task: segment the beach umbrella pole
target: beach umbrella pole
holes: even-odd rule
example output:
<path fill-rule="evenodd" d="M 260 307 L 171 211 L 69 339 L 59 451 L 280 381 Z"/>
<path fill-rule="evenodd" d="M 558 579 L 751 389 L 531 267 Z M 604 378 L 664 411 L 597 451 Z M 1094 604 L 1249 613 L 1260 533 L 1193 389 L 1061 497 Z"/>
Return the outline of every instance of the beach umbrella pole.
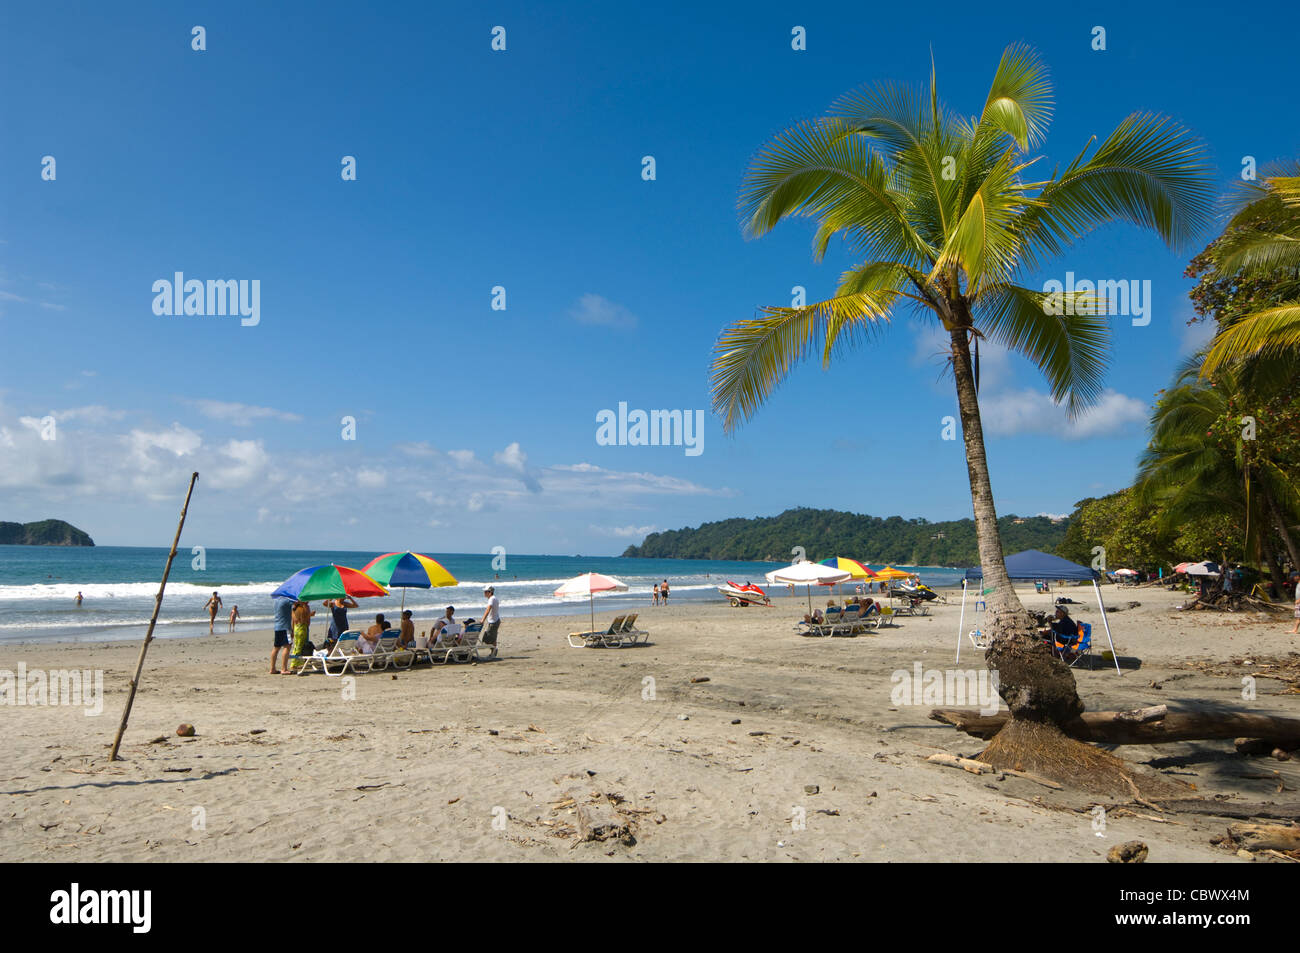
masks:
<path fill-rule="evenodd" d="M 962 631 L 964 627 L 964 614 L 966 605 L 967 585 L 967 580 L 963 577 L 963 591 L 962 602 L 957 635 L 957 639 L 956 662 L 959 663 L 960 659 Z"/>
<path fill-rule="evenodd" d="M 199 476 L 199 472 L 193 472 L 182 508 L 178 524 L 155 600 L 155 605 L 140 652 L 135 673 L 129 684 L 129 691 L 125 706 L 109 756 L 110 761 L 118 760 L 118 754 L 122 738 L 127 725 L 140 680 L 148 648 L 152 638 L 171 567 L 176 554 L 188 507 L 194 486 Z"/>
<path fill-rule="evenodd" d="M 1095 578 L 1093 584 L 1108 641 L 1117 673 L 1122 676 L 1122 672 L 1118 663 L 1118 657 L 1114 647 L 1108 620 L 1100 589 Z"/>

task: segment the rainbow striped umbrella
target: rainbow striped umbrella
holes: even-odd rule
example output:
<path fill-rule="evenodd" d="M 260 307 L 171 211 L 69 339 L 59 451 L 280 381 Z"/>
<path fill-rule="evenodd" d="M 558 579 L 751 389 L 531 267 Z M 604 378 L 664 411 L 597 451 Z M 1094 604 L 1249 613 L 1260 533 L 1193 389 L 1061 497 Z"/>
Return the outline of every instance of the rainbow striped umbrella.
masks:
<path fill-rule="evenodd" d="M 441 564 L 428 556 L 411 552 L 395 552 L 382 555 L 371 560 L 362 570 L 380 583 L 391 588 L 428 588 L 459 585 L 457 579 Z"/>
<path fill-rule="evenodd" d="M 405 588 L 432 588 L 458 585 L 457 579 L 441 564 L 428 556 L 407 551 L 384 554 L 370 561 L 362 570 L 380 583 L 391 588 L 404 588 L 402 604 L 404 609 Z"/>
<path fill-rule="evenodd" d="M 865 565 L 853 559 L 842 557 L 833 557 L 822 561 L 822 564 L 844 571 L 849 572 L 852 579 L 874 579 L 878 574 L 871 570 Z"/>
<path fill-rule="evenodd" d="M 283 597 L 305 601 L 341 598 L 345 596 L 359 598 L 388 595 L 387 590 L 364 572 L 353 568 L 330 564 L 303 569 L 293 575 L 273 592 L 273 597 Z"/>

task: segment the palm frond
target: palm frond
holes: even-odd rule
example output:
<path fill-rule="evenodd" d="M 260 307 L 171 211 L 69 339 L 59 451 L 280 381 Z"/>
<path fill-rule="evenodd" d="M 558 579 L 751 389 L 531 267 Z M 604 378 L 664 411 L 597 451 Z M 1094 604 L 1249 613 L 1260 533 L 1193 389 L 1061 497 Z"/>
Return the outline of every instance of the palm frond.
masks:
<path fill-rule="evenodd" d="M 752 161 L 743 182 L 739 205 L 743 227 L 748 237 L 762 236 L 786 216 L 817 217 L 821 225 L 814 243 L 820 258 L 834 233 L 847 231 L 878 258 L 897 258 L 926 263 L 932 253 L 917 234 L 905 214 L 905 197 L 892 189 L 890 170 L 862 138 L 844 135 L 842 126 L 835 122 L 802 123 L 774 138 Z"/>
<path fill-rule="evenodd" d="M 1265 308 L 1250 314 L 1220 331 L 1212 341 L 1201 370 L 1202 377 L 1210 377 L 1230 363 L 1250 357 L 1276 357 L 1300 352 L 1300 302 L 1289 302 L 1273 307 Z"/>
<path fill-rule="evenodd" d="M 1004 50 L 979 120 L 979 124 L 988 126 L 1011 138 L 1022 152 L 1042 142 L 1050 123 L 1053 107 L 1052 88 L 1047 69 L 1035 50 L 1022 44 L 1014 44 Z"/>
<path fill-rule="evenodd" d="M 1094 297 L 1080 294 L 1066 298 L 1063 314 L 1053 314 L 1049 294 L 1013 285 L 1002 285 L 991 289 L 976 302 L 975 327 L 989 338 L 1029 359 L 1041 370 L 1048 382 L 1052 398 L 1059 403 L 1064 402 L 1070 415 L 1074 416 L 1101 396 L 1109 348 L 1109 326 Z"/>
<path fill-rule="evenodd" d="M 887 320 L 899 293 L 891 290 L 876 290 L 841 296 L 803 307 L 763 308 L 765 317 L 737 322 L 724 330 L 716 345 L 710 389 L 715 411 L 722 415 L 725 430 L 730 431 L 751 416 L 785 378 L 796 364 L 802 362 L 820 341 L 825 341 L 825 359 L 829 359 L 831 349 L 843 334 Z"/>
<path fill-rule="evenodd" d="M 1112 221 L 1124 221 L 1156 231 L 1169 246 L 1181 247 L 1209 221 L 1213 198 L 1204 145 L 1184 129 L 1163 116 L 1136 113 L 1126 118 L 1086 161 L 1082 152 L 1059 177 L 1045 183 L 1022 221 L 1027 246 L 1026 267 L 1034 267 L 1037 254 L 1056 255 L 1095 228 Z"/>

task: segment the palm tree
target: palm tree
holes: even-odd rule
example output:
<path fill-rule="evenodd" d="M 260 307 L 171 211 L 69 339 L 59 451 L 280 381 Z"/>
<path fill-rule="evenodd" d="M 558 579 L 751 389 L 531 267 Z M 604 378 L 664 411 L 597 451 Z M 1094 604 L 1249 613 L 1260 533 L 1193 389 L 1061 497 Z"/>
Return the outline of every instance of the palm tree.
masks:
<path fill-rule="evenodd" d="M 1282 174 L 1241 185 L 1236 214 L 1229 221 L 1221 238 L 1211 245 L 1214 275 L 1218 280 L 1272 279 L 1267 300 L 1221 324 L 1202 368 L 1202 375 L 1209 378 L 1226 365 L 1249 358 L 1300 358 L 1300 161 L 1278 169 Z"/>
<path fill-rule="evenodd" d="M 1281 581 L 1275 542 L 1280 542 L 1294 565 L 1300 566 L 1300 555 L 1288 526 L 1290 514 L 1300 511 L 1300 493 L 1288 460 L 1276 454 L 1281 443 L 1266 431 L 1244 437 L 1241 427 L 1242 414 L 1249 412 L 1262 428 L 1277 427 L 1271 414 L 1254 410 L 1256 402 L 1268 407 L 1259 393 L 1243 386 L 1243 374 L 1234 368 L 1222 369 L 1211 383 L 1200 378 L 1204 353 L 1191 358 L 1181 369 L 1172 388 L 1163 394 L 1150 421 L 1151 441 L 1140 459 L 1136 493 L 1141 502 L 1159 504 L 1161 525 L 1172 528 L 1209 515 L 1230 514 L 1243 530 L 1246 551 L 1260 553 L 1280 588 Z"/>
<path fill-rule="evenodd" d="M 834 297 L 804 307 L 764 307 L 762 317 L 736 322 L 724 330 L 716 347 L 712 381 L 713 403 L 730 431 L 756 412 L 796 364 L 818 349 L 824 364 L 886 323 L 901 304 L 937 322 L 948 335 L 981 562 L 986 583 L 994 588 L 988 603 L 993 644 L 989 656 L 1015 720 L 1060 722 L 1082 711 L 1072 675 L 1033 639 L 1033 625 L 1007 578 L 985 452 L 972 351 L 983 338 L 1021 354 L 1042 369 L 1054 398 L 1076 414 L 1100 396 L 1109 334 L 1103 304 L 1094 295 L 1052 295 L 1017 284 L 1016 279 L 1064 251 L 1098 226 L 1118 220 L 1154 230 L 1171 246 L 1185 243 L 1203 226 L 1211 206 L 1209 178 L 1201 144 L 1166 117 L 1131 114 L 1091 153 L 1092 139 L 1069 165 L 1039 182 L 1026 177 L 1049 125 L 1054 99 L 1046 68 L 1029 47 L 1014 44 L 1004 51 L 978 118 L 960 115 L 941 103 L 932 62 L 928 91 L 883 82 L 846 95 L 821 119 L 796 125 L 772 139 L 750 163 L 739 204 L 746 235 L 760 237 L 788 216 L 815 220 L 814 255 L 819 261 L 836 235 L 850 245 L 860 262 L 843 273 Z"/>

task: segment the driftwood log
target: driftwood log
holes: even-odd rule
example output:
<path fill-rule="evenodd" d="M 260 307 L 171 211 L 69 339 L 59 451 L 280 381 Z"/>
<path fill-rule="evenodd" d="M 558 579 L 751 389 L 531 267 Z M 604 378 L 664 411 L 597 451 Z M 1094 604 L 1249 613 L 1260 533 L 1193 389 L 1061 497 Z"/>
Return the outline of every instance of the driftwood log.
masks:
<path fill-rule="evenodd" d="M 1183 741 L 1248 738 L 1265 740 L 1273 747 L 1291 750 L 1300 747 L 1300 719 L 1255 714 L 1215 712 L 1168 712 L 1153 716 L 1154 709 L 1140 709 L 1135 712 L 1089 712 L 1060 726 L 1065 734 L 1078 740 L 1106 744 L 1154 744 Z M 951 725 L 968 734 L 987 739 L 997 734 L 1011 717 L 1007 711 L 985 716 L 976 710 L 936 709 L 930 712 L 930 719 Z"/>
<path fill-rule="evenodd" d="M 1270 850 L 1289 851 L 1300 850 L 1300 827 L 1276 825 L 1252 824 L 1234 824 L 1229 826 L 1228 830 L 1235 842 L 1251 851 Z"/>

